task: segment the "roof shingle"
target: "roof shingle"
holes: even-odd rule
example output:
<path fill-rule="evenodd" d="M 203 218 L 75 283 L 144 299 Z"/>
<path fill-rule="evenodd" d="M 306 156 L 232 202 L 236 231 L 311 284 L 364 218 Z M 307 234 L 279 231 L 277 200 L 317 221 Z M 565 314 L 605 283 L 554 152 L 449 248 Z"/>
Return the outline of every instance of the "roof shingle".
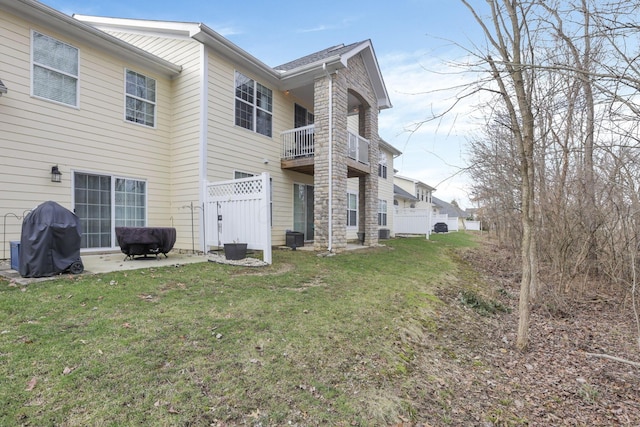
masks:
<path fill-rule="evenodd" d="M 278 66 L 273 68 L 280 71 L 287 71 L 304 66 L 305 65 L 318 62 L 331 57 L 341 55 L 353 49 L 363 42 L 358 42 L 347 45 L 341 44 L 327 48 Z"/>

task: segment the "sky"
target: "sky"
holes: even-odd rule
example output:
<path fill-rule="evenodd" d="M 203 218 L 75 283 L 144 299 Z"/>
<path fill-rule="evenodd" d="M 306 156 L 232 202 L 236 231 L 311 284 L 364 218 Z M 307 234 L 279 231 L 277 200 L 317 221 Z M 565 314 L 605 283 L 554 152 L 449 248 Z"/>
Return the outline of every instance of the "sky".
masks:
<path fill-rule="evenodd" d="M 478 120 L 470 103 L 459 105 L 441 120 L 427 121 L 432 115 L 448 108 L 454 101 L 456 92 L 447 89 L 464 84 L 466 77 L 449 64 L 464 57 L 464 51 L 457 46 L 469 46 L 478 39 L 479 31 L 468 10 L 457 0 L 326 0 L 309 4 L 285 0 L 247 0 L 243 2 L 223 0 L 40 0 L 46 4 L 66 14 L 81 14 L 114 17 L 203 23 L 269 66 L 276 66 L 334 45 L 371 40 L 393 108 L 380 112 L 378 133 L 386 141 L 404 153 L 393 161 L 397 174 L 419 180 L 437 189 L 434 196 L 447 202 L 455 200 L 464 208 L 473 207 L 469 201 L 469 179 L 461 170 L 466 166 L 467 142 L 477 129 Z"/>

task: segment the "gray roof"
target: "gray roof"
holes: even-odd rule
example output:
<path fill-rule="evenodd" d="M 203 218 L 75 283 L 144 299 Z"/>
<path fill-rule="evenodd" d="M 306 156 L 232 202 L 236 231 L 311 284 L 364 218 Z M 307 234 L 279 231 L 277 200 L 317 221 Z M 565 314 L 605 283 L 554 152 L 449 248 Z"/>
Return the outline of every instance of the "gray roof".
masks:
<path fill-rule="evenodd" d="M 1 80 L 0 81 L 0 95 L 8 92 L 8 90 L 7 88 Z"/>
<path fill-rule="evenodd" d="M 419 200 L 417 197 L 406 191 L 400 187 L 394 184 L 394 196 L 405 199 L 412 200 L 416 201 Z"/>
<path fill-rule="evenodd" d="M 449 203 L 445 202 L 442 200 L 432 196 L 432 203 L 440 207 L 440 213 L 449 215 L 451 217 L 467 217 L 468 215 L 466 211 Z"/>
<path fill-rule="evenodd" d="M 346 45 L 342 44 L 330 47 L 284 64 L 274 67 L 275 70 L 287 71 L 301 67 L 308 64 L 319 62 L 332 57 L 341 55 L 355 48 L 359 45 L 365 43 L 364 41 Z"/>

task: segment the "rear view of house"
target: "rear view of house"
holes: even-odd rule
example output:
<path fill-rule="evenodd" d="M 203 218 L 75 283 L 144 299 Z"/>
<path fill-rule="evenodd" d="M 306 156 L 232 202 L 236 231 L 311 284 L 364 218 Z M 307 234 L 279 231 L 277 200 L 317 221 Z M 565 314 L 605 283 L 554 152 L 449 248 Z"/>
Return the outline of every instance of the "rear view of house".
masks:
<path fill-rule="evenodd" d="M 54 200 L 78 214 L 83 226 L 82 251 L 115 250 L 115 226 L 169 226 L 177 228 L 176 248 L 206 250 L 204 237 L 203 190 L 207 182 L 223 181 L 266 173 L 270 174 L 270 229 L 273 244 L 284 244 L 287 229 L 298 231 L 319 250 L 340 251 L 356 233 L 364 233 L 367 244 L 377 244 L 379 228 L 391 228 L 386 206 L 393 200 L 393 157 L 400 154 L 378 136 L 378 111 L 391 106 L 370 40 L 332 47 L 272 69 L 203 24 L 120 19 L 76 15 L 72 18 L 33 0 L 0 0 L 0 48 L 4 53 L 0 59 L 0 164 L 5 172 L 1 177 L 0 214 L 5 217 L 4 244 L 19 239 L 20 216 L 45 200 Z"/>

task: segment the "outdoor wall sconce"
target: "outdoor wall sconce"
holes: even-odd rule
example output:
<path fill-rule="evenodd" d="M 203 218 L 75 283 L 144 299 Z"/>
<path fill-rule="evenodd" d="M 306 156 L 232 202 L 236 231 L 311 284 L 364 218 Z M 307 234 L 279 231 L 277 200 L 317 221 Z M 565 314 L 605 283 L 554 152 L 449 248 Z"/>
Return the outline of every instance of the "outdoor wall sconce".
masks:
<path fill-rule="evenodd" d="M 54 182 L 58 183 L 61 182 L 61 177 L 62 173 L 59 170 L 58 165 L 54 165 L 56 166 L 52 166 L 51 171 L 51 181 Z"/>

